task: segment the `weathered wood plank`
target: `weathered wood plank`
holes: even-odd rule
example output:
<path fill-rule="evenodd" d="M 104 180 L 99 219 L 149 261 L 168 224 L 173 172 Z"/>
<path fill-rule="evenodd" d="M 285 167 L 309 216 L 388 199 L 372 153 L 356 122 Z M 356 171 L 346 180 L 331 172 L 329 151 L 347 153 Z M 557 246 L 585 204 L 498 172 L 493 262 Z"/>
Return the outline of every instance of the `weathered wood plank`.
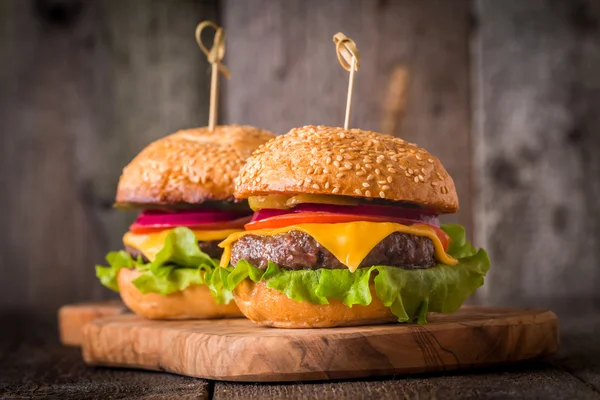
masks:
<path fill-rule="evenodd" d="M 302 399 L 362 399 L 366 398 L 389 399 L 433 399 L 456 398 L 467 399 L 532 398 L 547 399 L 600 398 L 597 392 L 560 368 L 543 363 L 531 363 L 497 370 L 492 368 L 472 374 L 456 374 L 452 373 L 419 377 L 398 378 L 387 380 L 351 381 L 320 383 L 310 383 L 282 385 L 272 384 L 258 384 L 254 385 L 216 382 L 213 399 L 241 398 L 246 399 L 283 399 L 287 398 Z"/>
<path fill-rule="evenodd" d="M 0 398 L 60 399 L 71 400 L 86 398 L 93 399 L 209 399 L 213 384 L 208 381 L 168 374 L 137 371 L 129 371 L 88 367 L 83 363 L 79 349 L 58 344 L 55 331 L 35 325 L 29 325 L 32 321 L 12 319 L 4 319 L 0 320 L 3 327 L 9 324 L 13 328 L 10 332 L 4 331 L 0 336 Z"/>
<path fill-rule="evenodd" d="M 228 121 L 252 124 L 283 134 L 296 125 L 319 124 L 338 126 L 343 124 L 348 75 L 337 62 L 332 35 L 341 30 L 356 41 L 362 57 L 361 66 L 356 78 L 351 126 L 378 131 L 394 112 L 393 99 L 402 93 L 389 94 L 390 80 L 398 68 L 405 68 L 410 76 L 404 121 L 401 127 L 389 132 L 418 143 L 440 157 L 456 181 L 461 201 L 461 212 L 447 219 L 471 227 L 471 184 L 468 38 L 470 22 L 468 1 L 427 0 L 423 1 L 295 0 L 291 1 L 249 0 L 244 1 L 224 0 L 223 5 L 223 23 L 228 32 L 227 63 L 232 72 L 232 79 L 227 83 L 224 109 Z"/>
<path fill-rule="evenodd" d="M 0 87 L 0 119 L 3 131 L 0 137 L 0 181 L 10 195 L 0 197 L 0 224 L 3 228 L 0 238 L 0 265 L 3 272 L 3 287 L 0 304 L 9 308 L 27 308 L 41 315 L 54 317 L 57 307 L 68 302 L 107 298 L 109 293 L 95 280 L 93 265 L 102 261 L 106 251 L 121 248 L 120 239 L 134 215 L 115 211 L 111 206 L 121 168 L 147 143 L 179 128 L 204 124 L 207 116 L 208 64 L 196 45 L 193 34 L 196 24 L 203 19 L 216 17 L 216 1 L 117 1 L 99 0 L 85 2 L 77 0 L 19 1 L 1 1 L 2 30 L 0 35 L 2 67 Z"/>
<path fill-rule="evenodd" d="M 488 275 L 488 282 L 479 292 L 488 304 L 544 304 L 544 299 L 578 297 L 597 298 L 600 281 L 600 226 L 596 217 L 600 214 L 600 158 L 600 115 L 598 111 L 600 94 L 600 2 L 581 0 L 567 2 L 538 0 L 527 1 L 511 0 L 507 1 L 481 0 L 476 3 L 478 31 L 474 48 L 477 102 L 476 165 L 474 171 L 478 174 L 477 242 L 489 250 L 493 266 Z"/>

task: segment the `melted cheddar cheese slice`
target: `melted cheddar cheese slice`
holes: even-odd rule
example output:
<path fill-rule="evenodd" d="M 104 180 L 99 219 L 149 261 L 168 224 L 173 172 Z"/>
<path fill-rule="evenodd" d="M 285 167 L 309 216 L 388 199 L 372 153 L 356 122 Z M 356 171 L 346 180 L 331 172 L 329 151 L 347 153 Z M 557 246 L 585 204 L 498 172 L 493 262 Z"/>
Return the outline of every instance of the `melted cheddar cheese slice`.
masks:
<path fill-rule="evenodd" d="M 434 230 L 424 225 L 414 226 L 407 226 L 402 224 L 387 222 L 370 222 L 361 221 L 345 223 L 325 224 L 300 224 L 274 229 L 263 229 L 238 232 L 231 235 L 218 245 L 225 249 L 221 261 L 221 266 L 227 266 L 230 261 L 232 243 L 246 235 L 253 235 L 272 236 L 295 230 L 308 234 L 334 255 L 339 261 L 348 267 L 350 271 L 354 272 L 362 261 L 377 244 L 392 233 L 397 232 L 427 237 L 432 240 L 435 250 L 435 255 L 438 261 L 444 264 L 455 265 L 458 261 L 446 253 L 440 240 Z"/>
<path fill-rule="evenodd" d="M 124 235 L 123 240 L 124 245 L 135 249 L 141 252 L 148 260 L 152 261 L 155 259 L 156 255 L 163 247 L 167 236 L 171 229 L 167 229 L 155 233 L 139 234 L 128 232 Z M 226 238 L 231 235 L 242 231 L 238 229 L 229 229 L 225 230 L 191 230 L 199 241 L 206 241 L 221 240 Z"/>

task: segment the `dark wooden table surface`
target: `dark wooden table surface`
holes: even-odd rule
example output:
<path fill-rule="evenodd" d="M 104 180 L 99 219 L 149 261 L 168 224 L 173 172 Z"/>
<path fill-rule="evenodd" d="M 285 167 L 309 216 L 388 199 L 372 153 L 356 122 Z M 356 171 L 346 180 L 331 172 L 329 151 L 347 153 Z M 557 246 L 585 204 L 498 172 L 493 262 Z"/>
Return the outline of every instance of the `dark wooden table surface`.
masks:
<path fill-rule="evenodd" d="M 53 324 L 34 324 L 22 318 L 0 318 L 0 398 L 50 398 L 69 399 L 92 398 L 104 399 L 139 398 L 149 399 L 192 398 L 307 398 L 387 398 L 391 399 L 462 398 L 520 398 L 563 399 L 600 398 L 600 313 L 594 310 L 582 312 L 574 308 L 558 313 L 561 326 L 561 348 L 557 354 L 547 359 L 520 364 L 469 371 L 410 376 L 399 376 L 382 379 L 278 384 L 224 383 L 191 378 L 163 373 L 87 367 L 81 360 L 79 349 L 60 346 Z"/>

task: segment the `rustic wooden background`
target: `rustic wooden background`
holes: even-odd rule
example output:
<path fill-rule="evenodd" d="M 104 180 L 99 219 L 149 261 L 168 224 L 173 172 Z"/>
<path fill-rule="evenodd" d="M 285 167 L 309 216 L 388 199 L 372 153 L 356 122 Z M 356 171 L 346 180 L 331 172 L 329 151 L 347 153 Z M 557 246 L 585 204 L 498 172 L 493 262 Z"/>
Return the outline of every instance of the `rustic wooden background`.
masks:
<path fill-rule="evenodd" d="M 1 0 L 0 9 L 0 179 L 4 190 L 0 198 L 0 309 L 3 314 L 16 313 L 51 319 L 63 303 L 115 297 L 96 282 L 93 267 L 111 249 L 119 249 L 121 236 L 135 215 L 110 208 L 121 168 L 147 143 L 179 128 L 206 124 L 209 68 L 192 35 L 197 22 L 209 18 L 225 26 L 228 35 L 226 62 L 233 75 L 223 86 L 221 121 L 252 124 L 283 133 L 295 126 L 307 124 L 342 125 L 347 77 L 335 58 L 332 35 L 341 30 L 356 41 L 363 58 L 356 80 L 352 125 L 392 133 L 421 144 L 442 159 L 458 185 L 462 211 L 446 219 L 466 225 L 477 245 L 487 247 L 494 263 L 486 284 L 473 301 L 490 304 L 551 305 L 558 301 L 582 305 L 600 303 L 600 156 L 600 1 L 588 0 L 418 0 L 204 0 Z M 410 77 L 404 111 L 399 105 L 399 85 L 405 71 Z"/>

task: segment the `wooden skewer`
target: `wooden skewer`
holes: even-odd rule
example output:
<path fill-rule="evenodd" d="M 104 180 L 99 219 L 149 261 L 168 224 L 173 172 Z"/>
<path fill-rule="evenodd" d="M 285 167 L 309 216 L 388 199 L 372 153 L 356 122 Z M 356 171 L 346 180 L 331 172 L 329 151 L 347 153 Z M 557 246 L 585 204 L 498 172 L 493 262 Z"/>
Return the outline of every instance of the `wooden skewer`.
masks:
<path fill-rule="evenodd" d="M 346 106 L 346 110 L 344 122 L 344 128 L 346 131 L 349 127 L 350 113 L 351 108 L 354 79 L 354 72 L 358 70 L 360 61 L 360 54 L 357 49 L 355 42 L 351 39 L 347 37 L 339 31 L 332 39 L 336 46 L 336 52 L 338 60 L 344 69 L 350 72 Z"/>
<path fill-rule="evenodd" d="M 225 34 L 222 28 L 210 21 L 203 21 L 197 26 L 195 34 L 196 40 L 202 52 L 206 55 L 208 60 L 211 65 L 211 80 L 209 118 L 208 127 L 213 132 L 216 125 L 218 114 L 218 73 L 221 72 L 226 78 L 230 78 L 230 71 L 221 62 L 225 54 Z M 208 27 L 215 29 L 215 34 L 212 47 L 209 49 L 204 45 L 201 39 L 201 32 Z"/>

